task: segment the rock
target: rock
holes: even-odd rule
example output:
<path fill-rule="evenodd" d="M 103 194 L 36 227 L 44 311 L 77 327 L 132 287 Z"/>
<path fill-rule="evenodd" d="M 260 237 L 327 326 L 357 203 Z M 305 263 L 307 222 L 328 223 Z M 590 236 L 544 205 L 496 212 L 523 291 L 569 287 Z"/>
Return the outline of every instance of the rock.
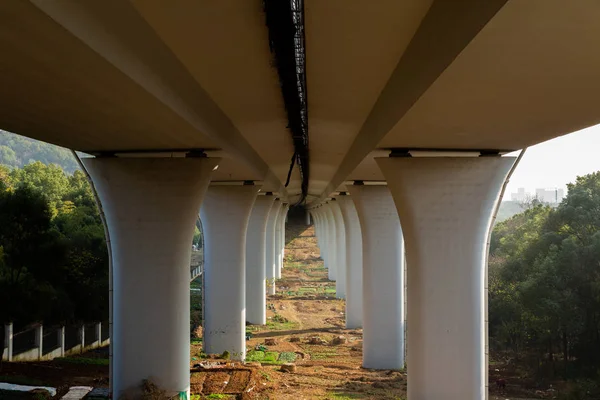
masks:
<path fill-rule="evenodd" d="M 309 344 L 318 345 L 323 344 L 324 342 L 320 337 L 316 336 L 309 338 Z"/>
<path fill-rule="evenodd" d="M 37 398 L 42 399 L 50 399 L 52 398 L 52 394 L 47 390 L 45 389 L 37 388 L 30 391 L 28 392 L 30 393 Z"/>
<path fill-rule="evenodd" d="M 341 335 L 333 338 L 332 343 L 334 345 L 339 345 L 347 343 L 347 338 Z"/>
<path fill-rule="evenodd" d="M 295 364 L 287 363 L 282 365 L 281 366 L 280 371 L 282 372 L 295 373 L 296 371 L 296 366 Z"/>
<path fill-rule="evenodd" d="M 247 365 L 245 366 L 256 368 L 262 368 L 262 364 L 259 362 L 248 362 L 244 364 Z"/>
<path fill-rule="evenodd" d="M 289 341 L 292 342 L 300 342 L 300 338 L 296 337 L 291 337 Z"/>
<path fill-rule="evenodd" d="M 268 346 L 273 346 L 277 344 L 276 340 L 273 338 L 266 338 L 264 344 Z"/>

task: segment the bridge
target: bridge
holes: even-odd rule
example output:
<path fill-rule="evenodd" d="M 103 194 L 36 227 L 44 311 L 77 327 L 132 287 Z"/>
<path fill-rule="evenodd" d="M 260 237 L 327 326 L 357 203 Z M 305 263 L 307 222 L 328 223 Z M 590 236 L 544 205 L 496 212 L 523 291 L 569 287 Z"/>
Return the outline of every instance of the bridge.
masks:
<path fill-rule="evenodd" d="M 111 254 L 111 384 L 115 398 L 151 375 L 170 393 L 189 393 L 189 263 L 194 224 L 200 210 L 205 240 L 205 351 L 218 353 L 226 350 L 244 359 L 244 322 L 263 323 L 266 282 L 274 282 L 281 262 L 282 233 L 287 207 L 305 207 L 316 224 L 326 264 L 348 306 L 348 324 L 364 327 L 364 367 L 386 369 L 404 367 L 404 315 L 407 311 L 408 399 L 483 399 L 486 387 L 486 244 L 493 212 L 503 185 L 516 162 L 508 153 L 598 123 L 600 3 L 595 0 L 378 0 L 224 0 L 211 2 L 143 0 L 61 1 L 1 1 L 0 48 L 0 128 L 86 153 L 83 162 L 98 195 L 105 218 Z"/>

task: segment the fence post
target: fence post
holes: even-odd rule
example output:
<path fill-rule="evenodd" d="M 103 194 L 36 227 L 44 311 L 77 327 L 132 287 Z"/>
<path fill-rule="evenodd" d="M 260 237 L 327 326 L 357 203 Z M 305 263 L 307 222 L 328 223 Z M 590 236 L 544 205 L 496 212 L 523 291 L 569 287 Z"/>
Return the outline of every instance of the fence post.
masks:
<path fill-rule="evenodd" d="M 96 325 L 96 330 L 95 334 L 96 338 L 96 346 L 94 347 L 100 347 L 102 341 L 101 334 L 101 322 L 98 322 Z"/>
<path fill-rule="evenodd" d="M 35 331 L 35 343 L 38 349 L 38 360 L 41 360 L 43 355 L 43 324 L 40 324 L 36 326 Z"/>
<path fill-rule="evenodd" d="M 5 347 L 6 351 L 6 359 L 9 363 L 10 362 L 12 361 L 13 351 L 13 324 L 12 322 L 4 325 L 5 333 L 5 343 L 1 344 Z"/>
<path fill-rule="evenodd" d="M 81 355 L 84 351 L 85 341 L 85 326 L 83 323 L 80 327 L 79 331 L 80 343 L 81 348 L 80 351 Z"/>
<path fill-rule="evenodd" d="M 60 346 L 60 357 L 64 357 L 65 355 L 65 327 L 63 326 L 59 328 L 57 332 L 58 336 L 58 342 Z"/>

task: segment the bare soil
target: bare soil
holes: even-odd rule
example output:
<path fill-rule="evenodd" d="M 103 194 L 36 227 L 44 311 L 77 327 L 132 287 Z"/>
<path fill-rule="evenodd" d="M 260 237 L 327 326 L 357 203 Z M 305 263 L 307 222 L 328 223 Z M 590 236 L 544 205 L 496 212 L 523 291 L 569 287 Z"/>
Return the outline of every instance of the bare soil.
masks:
<path fill-rule="evenodd" d="M 329 281 L 320 256 L 313 227 L 290 224 L 286 233 L 286 248 L 282 279 L 276 282 L 276 295 L 268 297 L 267 326 L 247 326 L 252 335 L 248 343 L 248 363 L 233 362 L 202 354 L 201 344 L 191 344 L 191 392 L 204 398 L 297 400 L 312 399 L 346 400 L 351 399 L 406 399 L 406 375 L 404 371 L 387 370 L 381 371 L 362 369 L 362 330 L 348 330 L 344 328 L 345 301 L 335 298 L 335 282 Z M 79 364 L 52 361 L 36 363 L 3 363 L 0 378 L 29 379 L 39 384 L 58 387 L 81 385 L 85 386 L 104 387 L 108 386 L 108 366 Z M 526 385 L 515 371 L 506 365 L 495 363 L 490 369 L 490 400 L 553 398 L 553 394 L 538 392 Z M 495 380 L 499 378 L 507 379 L 507 389 L 500 391 L 495 388 Z M 290 362 L 295 365 L 295 372 L 281 372 L 281 365 Z M 96 354 L 86 354 L 81 357 L 94 358 Z"/>

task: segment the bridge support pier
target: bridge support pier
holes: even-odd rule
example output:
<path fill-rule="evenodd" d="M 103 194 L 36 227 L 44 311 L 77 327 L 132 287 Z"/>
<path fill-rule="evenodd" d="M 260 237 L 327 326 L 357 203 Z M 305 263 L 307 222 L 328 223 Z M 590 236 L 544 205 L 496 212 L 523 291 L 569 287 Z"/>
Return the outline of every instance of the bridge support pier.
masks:
<path fill-rule="evenodd" d="M 399 218 L 390 192 L 386 186 L 371 186 L 356 185 L 348 187 L 356 208 L 360 223 L 362 236 L 363 272 L 363 367 L 378 369 L 400 369 L 404 367 L 404 248 Z"/>
<path fill-rule="evenodd" d="M 346 243 L 345 247 L 346 255 L 346 329 L 354 329 L 362 327 L 363 297 L 362 256 L 362 239 L 360 223 L 358 217 L 355 206 L 350 196 L 343 195 L 337 196 L 337 202 L 339 206 L 343 217 Z"/>
<path fill-rule="evenodd" d="M 211 173 L 219 159 L 199 158 L 91 158 L 82 160 L 91 177 L 103 208 L 111 241 L 109 245 L 112 253 L 112 286 L 113 322 L 111 342 L 112 350 L 112 379 L 113 397 L 118 398 L 125 393 L 138 390 L 143 379 L 153 378 L 156 384 L 171 394 L 189 393 L 190 384 L 189 365 L 190 343 L 189 339 L 190 301 L 189 292 L 191 247 L 196 216 L 209 182 Z"/>
<path fill-rule="evenodd" d="M 275 280 L 276 280 L 277 240 L 276 232 L 277 220 L 284 204 L 278 199 L 276 199 L 269 213 L 267 222 L 266 235 L 266 273 L 267 293 L 270 295 L 274 295 L 276 291 L 276 287 Z"/>
<path fill-rule="evenodd" d="M 340 299 L 346 299 L 346 276 L 347 272 L 346 259 L 346 237 L 343 216 L 337 201 L 335 198 L 329 203 L 333 216 L 333 221 L 335 228 L 336 235 L 335 235 L 336 271 L 336 297 Z"/>
<path fill-rule="evenodd" d="M 279 214 L 277 218 L 275 232 L 276 237 L 275 241 L 276 245 L 276 255 L 275 266 L 275 279 L 281 279 L 281 271 L 283 266 L 283 262 L 285 243 L 285 228 L 287 217 L 287 213 L 289 209 L 289 205 L 287 203 L 283 203 L 282 207 Z"/>
<path fill-rule="evenodd" d="M 274 202 L 274 196 L 268 194 L 264 196 L 257 196 L 256 200 L 253 207 L 248 225 L 246 240 L 246 320 L 253 324 L 262 325 L 266 324 L 266 240 L 267 222 L 269 214 Z"/>
<path fill-rule="evenodd" d="M 228 351 L 232 359 L 243 360 L 246 354 L 245 337 L 246 307 L 245 269 L 246 253 L 246 234 L 251 211 L 260 187 L 252 185 L 234 186 L 219 186 L 209 186 L 200 211 L 201 220 L 203 225 L 205 242 L 204 297 L 204 352 L 209 353 L 221 353 Z"/>
<path fill-rule="evenodd" d="M 327 253 L 326 266 L 328 270 L 328 279 L 332 281 L 337 281 L 337 260 L 336 231 L 334 215 L 332 210 L 332 206 L 327 202 L 323 207 L 323 211 L 325 223 L 324 230 L 325 228 L 325 233 Z"/>
<path fill-rule="evenodd" d="M 379 158 L 377 162 L 387 181 L 399 213 L 405 237 L 408 268 L 408 349 L 407 358 L 411 368 L 408 377 L 408 399 L 413 400 L 444 398 L 450 400 L 481 400 L 486 398 L 486 377 L 484 315 L 484 283 L 488 237 L 492 213 L 497 202 L 502 185 L 515 159 L 507 157 L 457 158 Z"/>

